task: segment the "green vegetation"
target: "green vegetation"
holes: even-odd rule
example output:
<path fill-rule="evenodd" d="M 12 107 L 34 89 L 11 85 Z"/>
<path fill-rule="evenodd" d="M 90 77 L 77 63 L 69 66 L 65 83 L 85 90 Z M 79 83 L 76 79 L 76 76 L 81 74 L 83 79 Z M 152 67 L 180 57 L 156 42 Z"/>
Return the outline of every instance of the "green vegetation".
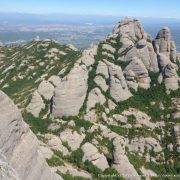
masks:
<path fill-rule="evenodd" d="M 114 125 L 110 125 L 109 127 L 111 130 L 112 131 L 122 136 L 127 136 L 129 139 L 130 140 L 134 138 L 135 137 L 152 137 L 157 138 L 154 132 L 155 131 L 153 131 L 150 129 L 148 129 L 144 127 L 134 127 L 127 129 L 129 128 L 126 128 Z"/>
<path fill-rule="evenodd" d="M 99 179 L 106 180 L 124 180 L 124 178 L 113 168 L 110 168 L 106 169 L 103 173 L 103 175 L 106 175 L 102 177 L 104 178 L 99 177 L 101 178 Z"/>
<path fill-rule="evenodd" d="M 65 117 L 61 118 L 65 121 L 69 121 L 68 122 L 72 120 L 74 121 L 76 126 L 74 126 L 78 129 L 81 129 L 79 128 L 84 127 L 85 130 L 88 130 L 93 124 L 90 122 L 80 118 L 77 116 L 68 116 L 70 117 Z"/>
<path fill-rule="evenodd" d="M 62 145 L 68 149 L 68 151 L 71 151 L 71 147 L 69 146 L 67 141 L 62 141 Z"/>
<path fill-rule="evenodd" d="M 95 62 L 92 67 L 92 69 L 89 73 L 88 78 L 88 93 L 93 89 L 96 87 L 94 80 L 96 76 L 96 72 L 98 64 L 98 63 L 102 58 L 102 44 L 99 44 L 97 52 L 97 55 L 95 57 Z"/>
<path fill-rule="evenodd" d="M 140 156 L 136 153 L 135 154 L 131 153 L 128 153 L 128 158 L 131 164 L 133 164 L 134 168 L 141 174 L 139 171 L 140 168 L 145 165 L 145 161 L 146 162 L 144 158 Z"/>
<path fill-rule="evenodd" d="M 171 114 L 172 110 L 168 108 L 171 106 L 171 98 L 180 96 L 180 92 L 179 90 L 172 92 L 171 93 L 171 94 L 167 96 L 165 88 L 163 84 L 162 85 L 158 84 L 158 83 L 154 85 L 153 81 L 153 77 L 152 79 L 152 84 L 153 84 L 150 89 L 146 90 L 142 89 L 139 89 L 132 97 L 125 101 L 118 103 L 118 105 L 115 110 L 110 113 L 113 114 L 119 114 L 130 107 L 132 108 L 136 108 L 146 113 L 150 116 L 151 116 L 152 120 L 157 121 L 158 121 L 161 119 L 161 115 L 167 116 L 165 115 L 170 114 Z M 158 105 L 153 106 L 151 106 L 151 102 L 155 102 L 158 104 L 161 102 L 162 102 L 165 107 L 165 110 L 161 110 Z"/>
<path fill-rule="evenodd" d="M 80 167 L 84 166 L 82 165 L 82 161 L 83 155 L 84 155 L 82 150 L 80 148 L 78 149 L 77 150 L 72 152 L 71 155 L 66 157 L 66 158 L 68 161 L 69 162 L 79 167 Z"/>
<path fill-rule="evenodd" d="M 130 128 L 128 132 L 128 137 L 130 140 L 134 138 L 135 137 L 146 137 L 144 138 L 148 137 L 152 137 L 157 138 L 155 134 L 153 133 L 155 132 L 150 129 L 148 129 L 144 127 L 132 127 L 134 128 Z"/>
<path fill-rule="evenodd" d="M 59 172 L 58 171 L 59 176 L 60 174 L 61 176 L 64 180 L 87 180 L 87 178 L 79 177 L 80 176 L 75 176 L 75 177 L 69 174 L 63 174 Z"/>
<path fill-rule="evenodd" d="M 128 120 L 126 121 L 130 124 L 135 124 L 136 123 L 136 119 L 134 115 L 130 115 L 129 117 L 128 115 Z"/>
<path fill-rule="evenodd" d="M 91 173 L 96 177 L 99 177 L 97 176 L 103 173 L 102 170 L 92 164 L 90 161 L 86 160 L 84 163 L 84 166 L 85 170 Z"/>
<path fill-rule="evenodd" d="M 88 96 L 90 91 L 96 87 L 97 87 L 96 82 L 95 84 L 94 80 L 96 76 L 96 72 L 99 61 L 102 59 L 102 45 L 101 43 L 98 45 L 97 54 L 95 57 L 95 62 L 92 66 L 92 68 L 89 72 L 88 77 L 88 88 L 86 98 L 82 107 L 80 110 L 80 116 L 84 114 L 86 110 L 87 104 L 86 106 Z"/>
<path fill-rule="evenodd" d="M 55 167 L 56 166 L 60 166 L 64 165 L 63 161 L 56 155 L 53 155 L 51 159 L 48 159 L 46 160 L 49 166 Z"/>
<path fill-rule="evenodd" d="M 52 122 L 48 119 L 35 118 L 32 114 L 28 113 L 27 113 L 25 114 L 24 115 L 24 120 L 29 124 L 32 131 L 36 134 L 40 132 L 40 133 L 44 133 L 43 134 L 48 132 L 48 125 Z"/>
<path fill-rule="evenodd" d="M 107 148 L 108 152 L 103 152 L 106 157 L 109 164 L 111 165 L 113 162 L 113 151 L 114 149 L 113 142 L 108 139 L 109 138 L 105 138 L 99 139 L 97 137 L 97 139 L 99 143 L 98 146 L 99 144 L 100 150 L 99 150 L 101 153 L 101 147 L 103 150 L 103 147 Z"/>
<path fill-rule="evenodd" d="M 129 129 L 118 126 L 114 125 L 110 125 L 109 127 L 111 130 L 112 131 L 120 135 L 124 136 L 128 134 L 128 130 Z"/>
<path fill-rule="evenodd" d="M 14 48 L 7 47 L 6 52 L 7 50 L 6 56 L 3 60 L 3 65 L 0 71 L 1 76 L 3 80 L 0 86 L 1 89 L 7 82 L 8 86 L 3 87 L 3 91 L 7 94 L 14 100 L 16 104 L 19 104 L 20 108 L 24 108 L 28 100 L 28 96 L 32 93 L 34 89 L 36 89 L 41 81 L 40 78 L 42 77 L 46 79 L 53 75 L 57 75 L 64 68 L 66 68 L 65 72 L 60 76 L 63 77 L 68 74 L 74 65 L 74 63 L 81 57 L 82 52 L 73 50 L 64 45 L 60 45 L 54 41 L 33 41 L 23 46 L 14 47 Z M 55 49 L 55 53 L 51 56 L 48 51 Z M 9 71 L 2 73 L 2 72 L 7 69 L 13 65 Z M 58 52 L 65 52 L 66 54 L 62 54 Z M 57 53 L 56 52 L 57 49 Z"/>

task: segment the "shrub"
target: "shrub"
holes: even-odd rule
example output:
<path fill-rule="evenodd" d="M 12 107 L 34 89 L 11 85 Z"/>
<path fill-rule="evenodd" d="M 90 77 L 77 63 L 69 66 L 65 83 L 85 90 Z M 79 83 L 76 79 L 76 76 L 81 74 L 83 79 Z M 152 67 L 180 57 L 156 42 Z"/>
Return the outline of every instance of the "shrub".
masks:
<path fill-rule="evenodd" d="M 79 167 L 83 166 L 82 165 L 82 161 L 83 155 L 84 155 L 82 150 L 80 148 L 78 149 L 77 150 L 72 152 L 71 155 L 67 156 L 66 158 L 69 162 L 74 164 L 78 166 Z"/>
<path fill-rule="evenodd" d="M 48 129 L 48 127 L 51 122 L 49 119 L 43 119 L 34 117 L 32 114 L 28 113 L 26 114 L 24 114 L 24 120 L 29 124 L 32 131 L 36 134 L 39 132 L 45 134 L 43 133 L 47 133 Z"/>
<path fill-rule="evenodd" d="M 108 127 L 112 130 L 110 131 L 113 131 L 118 134 L 120 135 L 124 135 L 123 136 L 128 134 L 128 129 L 121 127 L 113 125 L 111 125 Z"/>
<path fill-rule="evenodd" d="M 97 178 L 99 174 L 102 174 L 102 170 L 92 164 L 90 161 L 86 160 L 84 163 L 84 167 L 86 170 L 87 171 L 90 173 L 94 174 Z"/>
<path fill-rule="evenodd" d="M 57 173 L 60 174 L 64 179 L 65 180 L 87 180 L 87 178 L 76 176 L 75 177 L 69 174 L 63 174 L 59 172 Z"/>
<path fill-rule="evenodd" d="M 58 156 L 54 155 L 53 155 L 51 159 L 48 159 L 46 160 L 49 166 L 54 166 L 52 167 L 56 166 L 60 166 L 65 164 L 63 162 Z"/>
<path fill-rule="evenodd" d="M 124 178 L 117 172 L 118 171 L 113 168 L 111 167 L 107 169 L 103 172 L 103 176 L 104 175 L 106 176 L 101 179 L 103 180 L 124 180 Z"/>

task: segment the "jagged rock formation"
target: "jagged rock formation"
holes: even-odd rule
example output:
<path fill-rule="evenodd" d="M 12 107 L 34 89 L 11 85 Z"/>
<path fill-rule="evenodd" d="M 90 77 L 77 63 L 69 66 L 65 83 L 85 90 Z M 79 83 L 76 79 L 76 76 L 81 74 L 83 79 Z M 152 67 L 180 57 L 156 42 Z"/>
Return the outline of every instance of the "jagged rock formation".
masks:
<path fill-rule="evenodd" d="M 45 108 L 45 105 L 43 100 L 39 93 L 36 91 L 35 91 L 32 96 L 31 102 L 29 104 L 26 109 L 26 110 L 32 114 L 36 117 L 39 117 L 40 112 Z"/>
<path fill-rule="evenodd" d="M 38 92 L 42 97 L 43 95 L 44 99 L 49 100 L 51 99 L 54 93 L 54 87 L 50 82 L 46 81 L 42 81 L 39 86 L 38 88 Z"/>
<path fill-rule="evenodd" d="M 1 47 L 0 87 L 9 95 L 21 109 L 25 120 L 33 131 L 42 142 L 40 148 L 49 165 L 59 174 L 66 179 L 80 176 L 92 179 L 98 178 L 98 174 L 109 175 L 113 172 L 127 179 L 140 179 L 141 173 L 148 178 L 157 177 L 162 174 L 173 175 L 178 174 L 177 166 L 178 162 L 177 155 L 179 151 L 179 99 L 180 95 L 179 86 L 179 53 L 177 53 L 168 28 L 163 28 L 154 40 L 145 31 L 138 20 L 126 18 L 114 28 L 112 33 L 96 46 L 92 47 L 80 53 L 73 45 L 62 46 L 52 40 L 37 41 L 18 47 Z M 15 176 L 21 174 L 17 168 L 12 164 L 7 155 L 3 152 L 6 158 L 0 158 L 4 162 L 3 169 L 10 169 L 3 174 L 7 176 Z M 19 141 L 23 144 L 17 146 L 30 154 L 29 158 L 34 160 L 32 166 L 36 161 L 29 152 L 35 147 L 34 154 L 38 148 L 37 141 L 31 132 L 32 136 L 27 142 L 31 141 L 31 147 L 27 149 L 21 140 L 15 141 L 15 145 Z M 24 131 L 23 137 L 29 132 L 28 127 Z M 31 177 L 34 171 L 33 167 L 29 169 Z M 24 169 L 29 164 L 25 161 Z M 19 130 L 19 137 L 23 132 Z M 13 134 L 18 134 L 14 129 Z M 23 72 L 26 67 L 27 73 Z M 20 124 L 14 128 L 19 128 Z"/>
<path fill-rule="evenodd" d="M 167 90 L 175 90 L 179 88 L 179 78 L 176 71 L 178 67 L 173 63 L 176 63 L 176 47 L 174 41 L 171 40 L 171 36 L 170 29 L 167 27 L 165 27 L 161 30 L 160 30 L 156 38 L 153 43 L 154 43 L 155 51 L 156 52 L 158 56 L 158 60 L 160 68 L 160 71 L 162 74 L 166 87 Z"/>
<path fill-rule="evenodd" d="M 150 82 L 151 80 L 149 76 L 148 71 L 142 61 L 136 57 L 135 56 L 129 64 L 128 64 L 124 70 L 124 73 L 129 86 L 131 88 L 137 91 L 137 89 L 138 87 L 146 89 L 150 88 Z M 138 81 L 135 80 L 138 78 Z"/>
<path fill-rule="evenodd" d="M 76 63 L 74 67 L 68 75 L 63 79 L 62 79 L 60 84 L 55 90 L 53 101 L 53 115 L 56 117 L 70 116 L 74 116 L 78 114 L 80 109 L 83 104 L 85 99 L 88 86 L 87 84 L 88 76 L 88 67 L 93 64 L 94 60 L 94 56 L 96 52 L 96 47 L 93 47 L 93 48 L 87 51 L 83 54 L 81 59 Z"/>
<path fill-rule="evenodd" d="M 134 180 L 139 180 L 140 178 L 138 174 L 134 168 L 132 164 L 130 164 L 128 159 L 126 155 L 125 154 L 125 140 L 122 138 L 115 138 L 113 142 L 114 146 L 114 155 L 113 153 L 114 159 L 114 165 L 113 165 L 118 172 L 127 179 Z"/>
<path fill-rule="evenodd" d="M 60 138 L 62 142 L 67 142 L 68 144 L 68 145 L 72 151 L 73 151 L 77 150 L 80 146 L 82 142 L 85 137 L 85 135 L 83 134 L 81 135 L 76 132 L 75 130 L 73 133 L 71 129 L 66 129 L 66 130 L 60 133 Z"/>
<path fill-rule="evenodd" d="M 63 79 L 62 79 L 61 83 L 55 90 L 53 101 L 53 115 L 56 117 L 71 116 L 76 115 L 78 114 L 81 107 L 82 106 L 86 96 L 87 86 L 88 72 L 85 65 L 83 65 L 81 66 L 77 64 L 73 69 L 68 76 Z"/>
<path fill-rule="evenodd" d="M 93 107 L 94 109 L 95 105 L 99 103 L 99 104 L 103 105 L 106 101 L 105 97 L 102 95 L 100 89 L 96 88 L 92 90 L 89 94 L 87 104 L 87 111 L 90 111 Z"/>
<path fill-rule="evenodd" d="M 24 123 L 20 112 L 11 100 L 0 90 L 0 107 L 1 105 L 0 112 L 0 146 L 1 154 L 5 156 L 6 160 L 10 166 L 5 162 L 5 166 L 1 167 L 0 173 L 0 177 L 5 176 L 10 179 L 15 179 L 38 180 L 42 179 L 43 180 L 48 179 L 57 180 L 62 178 L 55 174 L 46 163 L 42 155 L 38 150 L 39 146 L 39 142 L 35 136 L 30 130 L 27 124 Z M 1 158 L 1 162 L 5 158 Z"/>
<path fill-rule="evenodd" d="M 107 61 L 105 61 L 108 67 L 110 83 L 110 93 L 112 97 L 113 98 L 114 98 L 116 102 L 118 102 L 126 100 L 130 97 L 132 96 L 132 95 L 128 89 L 121 67 L 115 65 Z"/>
<path fill-rule="evenodd" d="M 117 103 L 129 99 L 133 94 L 129 91 L 132 89 L 136 91 L 140 88 L 146 89 L 150 88 L 151 79 L 148 72 L 158 72 L 160 67 L 160 71 L 164 79 L 167 90 L 176 90 L 179 86 L 178 82 L 179 80 L 176 71 L 177 67 L 169 60 L 172 58 L 174 62 L 176 58 L 175 44 L 170 40 L 170 33 L 168 29 L 161 30 L 158 34 L 157 38 L 153 42 L 149 35 L 143 29 L 139 21 L 127 18 L 115 28 L 111 37 L 110 35 L 106 43 L 102 43 L 102 57 L 106 56 L 108 58 L 99 61 L 96 71 L 97 75 L 94 80 L 97 85 L 105 92 L 109 91 L 111 96 Z M 79 111 L 82 106 L 87 95 L 88 83 L 88 71 L 87 67 L 91 67 L 95 62 L 95 56 L 97 51 L 93 50 L 85 51 L 82 57 L 69 75 L 62 80 L 61 86 L 55 90 L 53 111 L 55 116 L 58 117 L 73 115 L 78 115 Z M 93 100 L 89 100 L 88 103 L 87 112 L 89 113 L 90 109 L 94 107 L 98 103 L 102 104 L 106 101 L 99 101 L 93 96 L 92 97 L 92 91 L 87 98 L 93 97 L 95 103 L 89 107 L 89 105 Z M 126 63 L 126 66 L 122 70 L 120 66 L 114 64 L 116 50 L 118 54 L 117 61 L 119 63 Z M 111 40 L 111 38 L 115 38 L 114 42 L 121 45 L 117 49 L 107 42 Z M 71 103 L 60 105 L 59 102 L 69 102 L 68 99 L 71 99 Z M 83 73 L 83 80 L 82 77 L 77 76 Z M 71 96 L 66 95 L 72 93 L 76 93 Z M 62 89 L 66 86 L 64 94 Z M 84 70 L 78 72 L 78 68 Z M 98 93 L 98 97 L 104 97 Z M 72 90 L 68 93 L 71 85 Z M 105 83 L 108 79 L 109 84 Z M 63 112 L 62 114 L 58 114 L 58 112 Z M 112 58 L 112 62 L 108 60 Z M 74 83 L 77 79 L 78 83 Z M 76 102 L 72 100 L 76 98 Z M 69 83 L 69 86 L 65 85 Z"/>
<path fill-rule="evenodd" d="M 130 62 L 134 56 L 140 59 L 148 70 L 155 72 L 159 71 L 158 70 L 157 58 L 152 45 L 152 40 L 150 36 L 145 32 L 141 25 L 139 21 L 130 18 L 126 18 L 125 20 L 119 23 L 117 27 L 113 30 L 113 33 L 119 35 L 119 41 L 121 45 L 121 47 L 118 52 L 120 57 L 119 56 L 119 61 L 120 61 Z"/>

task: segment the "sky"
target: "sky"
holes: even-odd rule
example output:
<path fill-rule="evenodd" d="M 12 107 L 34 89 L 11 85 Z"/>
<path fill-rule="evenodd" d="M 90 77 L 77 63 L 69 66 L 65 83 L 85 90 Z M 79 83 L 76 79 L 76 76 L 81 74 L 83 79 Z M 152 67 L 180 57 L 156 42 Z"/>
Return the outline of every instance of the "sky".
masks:
<path fill-rule="evenodd" d="M 59 13 L 70 14 L 102 15 L 123 16 L 146 17 L 171 18 L 176 18 L 180 19 L 180 0 L 0 0 L 0 12 L 18 12 L 27 13 L 42 14 Z"/>

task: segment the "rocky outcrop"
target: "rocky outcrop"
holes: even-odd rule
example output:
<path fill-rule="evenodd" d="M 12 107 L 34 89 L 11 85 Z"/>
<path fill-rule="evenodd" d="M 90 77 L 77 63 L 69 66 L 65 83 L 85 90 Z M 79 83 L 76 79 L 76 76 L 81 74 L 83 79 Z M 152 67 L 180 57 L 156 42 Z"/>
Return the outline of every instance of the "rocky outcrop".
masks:
<path fill-rule="evenodd" d="M 8 162 L 6 158 L 2 153 L 1 151 L 0 154 L 0 179 L 3 180 L 19 180 L 19 177 L 15 170 L 13 168 Z"/>
<path fill-rule="evenodd" d="M 108 106 L 109 110 L 111 110 L 115 109 L 117 105 L 111 100 L 109 98 L 108 102 Z"/>
<path fill-rule="evenodd" d="M 39 150 L 39 143 L 37 139 L 33 133 L 32 133 L 27 124 L 25 124 L 22 117 L 20 112 L 14 104 L 4 93 L 0 91 L 0 135 L 1 133 L 0 140 L 0 149 L 3 154 L 6 158 L 11 167 L 12 167 L 18 176 L 19 179 L 34 180 L 57 180 L 62 178 L 53 172 L 52 172 L 50 168 L 47 164 L 43 156 Z"/>
<path fill-rule="evenodd" d="M 99 75 L 95 77 L 95 80 L 94 80 L 97 85 L 105 92 L 108 90 L 108 84 L 107 86 L 106 81 L 101 75 L 100 77 Z"/>
<path fill-rule="evenodd" d="M 93 46 L 93 47 L 85 51 L 84 52 L 82 56 L 75 64 L 73 68 L 67 76 L 62 79 L 60 83 L 55 89 L 53 100 L 52 112 L 55 117 L 71 116 L 75 116 L 79 114 L 79 111 L 83 104 L 85 99 L 88 87 L 87 80 L 88 82 L 88 69 L 95 61 L 94 59 L 97 52 L 97 46 Z"/>
<path fill-rule="evenodd" d="M 132 180 L 137 179 L 139 180 L 140 178 L 138 174 L 133 166 L 129 161 L 128 156 L 127 158 L 125 148 L 127 144 L 127 143 L 124 137 L 121 136 L 116 133 L 109 130 L 106 126 L 100 125 L 100 129 L 103 137 L 108 138 L 111 142 L 112 140 L 114 148 L 113 153 L 114 160 L 113 165 L 113 166 L 119 173 L 121 175 L 126 179 L 128 179 Z"/>
<path fill-rule="evenodd" d="M 114 149 L 113 155 L 114 159 L 114 162 L 113 167 L 125 178 L 129 180 L 140 180 L 140 178 L 138 174 L 133 166 L 129 161 L 127 156 L 125 154 L 125 141 L 123 137 L 116 137 L 113 141 Z"/>
<path fill-rule="evenodd" d="M 102 49 L 103 49 L 113 54 L 115 53 L 116 49 L 111 46 L 112 45 L 107 44 L 103 44 Z"/>
<path fill-rule="evenodd" d="M 147 34 L 144 30 L 139 21 L 134 19 L 128 18 L 126 18 L 122 21 L 114 28 L 113 33 L 118 34 L 119 36 L 119 41 L 121 45 L 120 49 L 119 50 L 119 61 L 129 62 L 134 57 L 136 57 L 140 59 L 147 69 L 154 72 L 158 72 L 158 67 L 157 58 L 152 45 L 152 41 L 150 35 Z"/>
<path fill-rule="evenodd" d="M 102 74 L 107 80 L 109 78 L 109 74 L 107 65 L 102 61 L 100 61 L 97 67 L 96 74 Z"/>
<path fill-rule="evenodd" d="M 156 39 L 154 40 L 154 44 L 155 50 L 157 54 L 161 53 L 165 55 L 165 56 L 169 58 L 170 62 L 171 60 L 175 62 L 176 60 L 176 49 L 175 44 L 171 39 L 171 33 L 169 28 L 167 27 L 163 27 L 165 28 L 161 29 L 157 35 Z"/>
<path fill-rule="evenodd" d="M 177 90 L 179 87 L 179 78 L 177 74 L 175 65 L 170 63 L 166 65 L 162 71 L 162 73 L 164 80 L 165 85 L 167 90 Z"/>
<path fill-rule="evenodd" d="M 158 177 L 157 176 L 157 174 L 153 171 L 149 169 L 147 169 L 143 167 L 142 166 L 141 171 L 144 177 L 145 175 L 146 179 L 150 179 Z"/>
<path fill-rule="evenodd" d="M 53 96 L 54 91 L 54 87 L 50 82 L 46 81 L 42 81 L 39 86 L 38 89 L 39 94 L 47 100 L 50 100 Z"/>
<path fill-rule="evenodd" d="M 147 114 L 143 112 L 138 110 L 139 109 L 132 108 L 130 108 L 122 112 L 122 116 L 123 115 L 128 118 L 129 116 L 133 117 L 132 116 L 136 119 L 134 119 L 135 121 L 136 127 L 141 127 L 143 126 L 148 127 L 153 129 L 157 126 L 149 120 L 151 120 L 151 117 L 147 115 Z"/>
<path fill-rule="evenodd" d="M 63 146 L 61 139 L 57 136 L 51 134 L 47 134 L 46 133 L 45 138 L 47 142 L 48 147 L 52 149 L 53 150 L 63 152 L 61 153 L 65 156 L 69 154 L 70 154 L 67 148 Z"/>
<path fill-rule="evenodd" d="M 81 61 L 82 64 L 83 62 L 86 66 L 87 67 L 92 66 L 90 65 L 94 64 L 95 60 L 95 57 L 94 57 L 97 53 L 98 46 L 94 45 L 96 46 L 93 46 L 90 48 L 86 50 L 84 50 L 82 56 L 79 61 Z"/>
<path fill-rule="evenodd" d="M 82 150 L 84 153 L 83 161 L 89 160 L 87 161 L 89 161 L 94 165 L 96 166 L 103 171 L 109 167 L 106 157 L 102 154 L 99 153 L 97 148 L 93 145 L 90 143 L 85 143 L 82 147 L 81 146 Z"/>
<path fill-rule="evenodd" d="M 130 63 L 126 67 L 124 70 L 125 77 L 130 88 L 132 88 L 136 90 L 137 90 L 136 87 L 140 87 L 146 89 L 150 88 L 150 84 L 151 80 L 149 76 L 148 72 L 145 66 L 142 62 L 141 60 L 136 57 L 134 57 Z M 137 86 L 134 85 L 137 84 Z"/>
<path fill-rule="evenodd" d="M 157 153 L 157 152 L 161 152 L 162 150 L 162 148 L 159 142 L 155 139 L 151 137 L 146 137 L 148 138 L 139 137 L 141 138 L 136 138 L 132 139 L 130 144 L 128 145 L 129 151 L 131 151 L 138 152 L 142 154 L 146 151 L 150 151 L 152 150 Z"/>
<path fill-rule="evenodd" d="M 171 40 L 171 33 L 169 28 L 167 27 L 165 27 L 161 30 L 160 30 L 155 40 L 154 39 L 154 44 L 155 52 L 157 53 L 158 57 L 158 61 L 160 69 L 160 71 L 164 80 L 165 85 L 167 90 L 177 90 L 179 87 L 179 78 L 176 71 L 178 67 L 173 63 L 176 63 L 177 58 L 176 57 L 176 47 L 174 41 Z"/>
<path fill-rule="evenodd" d="M 138 88 L 137 79 L 141 81 L 139 84 L 141 88 L 145 88 L 146 89 L 150 87 L 150 81 L 149 72 L 160 72 L 163 78 L 167 91 L 172 90 L 177 90 L 179 87 L 179 78 L 176 72 L 178 67 L 175 64 L 178 58 L 177 57 L 175 42 L 171 40 L 171 34 L 170 29 L 166 27 L 160 30 L 155 40 L 152 41 L 152 39 L 144 30 L 139 21 L 130 18 L 127 18 L 118 24 L 114 29 L 113 33 L 118 35 L 120 47 L 118 52 L 119 56 L 118 61 L 124 63 L 130 64 L 124 68 L 125 70 L 123 69 L 125 73 L 125 77 L 127 81 L 128 87 L 137 91 Z M 141 76 L 139 79 L 139 74 Z"/>
<path fill-rule="evenodd" d="M 72 151 L 73 151 L 77 150 L 80 146 L 82 142 L 85 137 L 85 135 L 83 134 L 81 135 L 77 133 L 77 132 L 70 129 L 66 129 L 66 130 L 60 133 L 60 138 L 62 142 L 67 142 L 69 147 L 70 147 Z"/>
<path fill-rule="evenodd" d="M 89 94 L 87 102 L 87 111 L 90 111 L 93 107 L 94 109 L 95 105 L 99 103 L 99 104 L 103 105 L 106 101 L 106 99 L 103 94 L 102 94 L 100 89 L 98 88 L 96 88 L 92 90 Z"/>
<path fill-rule="evenodd" d="M 60 84 L 57 88 L 56 86 L 53 99 L 53 107 L 52 112 L 55 117 L 72 116 L 78 115 L 80 109 L 84 102 L 86 95 L 87 89 L 88 87 L 87 86 L 88 72 L 85 65 L 81 65 L 77 64 L 75 66 L 67 76 L 63 79 L 62 79 Z"/>
<path fill-rule="evenodd" d="M 129 90 L 124 77 L 121 67 L 118 66 L 107 61 L 104 62 L 107 64 L 110 76 L 110 93 L 112 97 L 117 102 L 123 101 L 126 100 L 132 96 L 131 92 Z"/>
<path fill-rule="evenodd" d="M 31 113 L 34 117 L 39 117 L 40 112 L 44 109 L 45 109 L 45 105 L 43 100 L 39 93 L 36 91 L 35 91 L 32 96 L 31 102 L 29 104 L 26 108 L 27 112 Z"/>
<path fill-rule="evenodd" d="M 54 76 L 52 76 L 47 80 L 55 87 L 59 86 L 61 81 L 60 77 L 58 76 L 52 75 Z"/>

